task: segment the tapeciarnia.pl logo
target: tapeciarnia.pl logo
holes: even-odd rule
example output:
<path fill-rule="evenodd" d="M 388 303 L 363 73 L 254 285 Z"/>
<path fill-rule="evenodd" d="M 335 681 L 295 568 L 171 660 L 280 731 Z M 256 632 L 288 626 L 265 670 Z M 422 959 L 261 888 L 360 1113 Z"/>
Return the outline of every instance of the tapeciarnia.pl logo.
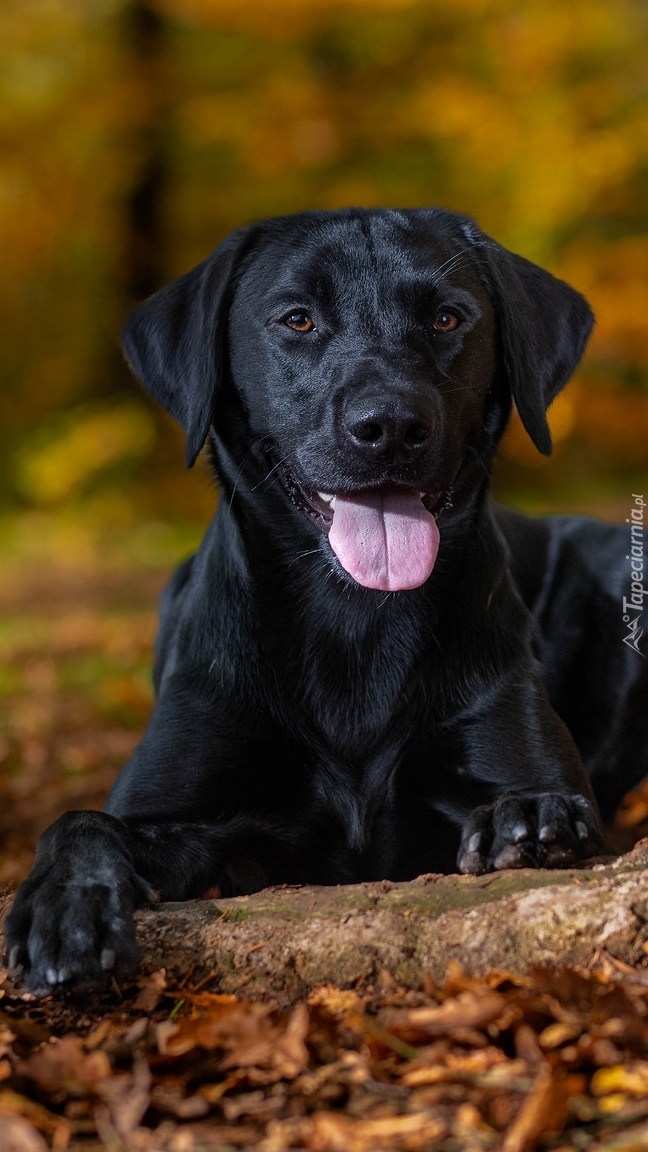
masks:
<path fill-rule="evenodd" d="M 627 633 L 623 638 L 623 642 L 645 657 L 639 646 L 643 631 L 641 623 L 644 605 L 644 596 L 648 595 L 648 589 L 644 588 L 644 552 L 643 543 L 645 502 L 642 495 L 632 494 L 635 503 L 626 522 L 630 524 L 630 552 L 626 558 L 630 563 L 630 597 L 623 597 L 623 621 L 627 628 Z"/>

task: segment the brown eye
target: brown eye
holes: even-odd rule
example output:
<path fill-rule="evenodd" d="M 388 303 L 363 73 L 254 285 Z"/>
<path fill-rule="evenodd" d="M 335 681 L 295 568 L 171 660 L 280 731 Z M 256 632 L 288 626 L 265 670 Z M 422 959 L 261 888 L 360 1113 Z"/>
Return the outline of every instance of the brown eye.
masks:
<path fill-rule="evenodd" d="M 444 333 L 450 332 L 458 327 L 460 320 L 457 314 L 447 309 L 442 309 L 435 316 L 433 322 L 433 327 L 436 331 Z"/>
<path fill-rule="evenodd" d="M 296 310 L 284 319 L 284 323 L 293 330 L 300 333 L 307 333 L 313 331 L 315 326 L 313 321 L 310 315 L 303 311 Z"/>

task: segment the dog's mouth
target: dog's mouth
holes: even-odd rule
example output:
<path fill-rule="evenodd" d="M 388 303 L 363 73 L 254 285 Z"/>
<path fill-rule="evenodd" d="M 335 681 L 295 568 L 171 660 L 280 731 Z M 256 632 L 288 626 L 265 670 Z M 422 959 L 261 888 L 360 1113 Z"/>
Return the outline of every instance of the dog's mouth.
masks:
<path fill-rule="evenodd" d="M 419 587 L 430 577 L 435 564 L 439 546 L 438 516 L 452 505 L 452 489 L 429 493 L 402 486 L 391 484 L 334 494 L 310 490 L 298 482 L 282 465 L 279 470 L 286 490 L 293 504 L 312 519 L 327 536 L 329 543 L 343 569 L 358 583 L 365 587 L 387 591 L 399 591 Z"/>

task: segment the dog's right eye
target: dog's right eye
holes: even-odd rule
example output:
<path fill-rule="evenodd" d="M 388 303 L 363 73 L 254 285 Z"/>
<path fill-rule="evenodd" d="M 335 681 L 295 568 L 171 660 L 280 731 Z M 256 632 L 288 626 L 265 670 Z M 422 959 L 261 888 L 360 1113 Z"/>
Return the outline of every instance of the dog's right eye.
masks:
<path fill-rule="evenodd" d="M 453 311 L 444 307 L 435 315 L 432 326 L 437 331 L 443 333 L 447 333 L 455 330 L 458 326 L 460 322 L 459 316 Z"/>
<path fill-rule="evenodd" d="M 286 326 L 299 333 L 307 333 L 313 331 L 315 327 L 314 322 L 309 314 L 304 311 L 296 310 L 285 317 L 283 322 Z"/>

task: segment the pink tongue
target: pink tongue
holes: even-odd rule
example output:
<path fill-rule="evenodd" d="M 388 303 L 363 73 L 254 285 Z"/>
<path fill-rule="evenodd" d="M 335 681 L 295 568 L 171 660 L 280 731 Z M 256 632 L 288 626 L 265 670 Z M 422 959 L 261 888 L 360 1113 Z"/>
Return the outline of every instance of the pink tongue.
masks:
<path fill-rule="evenodd" d="M 427 511 L 416 493 L 387 488 L 357 492 L 347 496 L 337 495 L 329 542 L 342 566 L 358 583 L 366 587 L 388 591 L 411 589 L 423 585 L 433 570 L 439 545 L 439 532 L 433 516 Z"/>

